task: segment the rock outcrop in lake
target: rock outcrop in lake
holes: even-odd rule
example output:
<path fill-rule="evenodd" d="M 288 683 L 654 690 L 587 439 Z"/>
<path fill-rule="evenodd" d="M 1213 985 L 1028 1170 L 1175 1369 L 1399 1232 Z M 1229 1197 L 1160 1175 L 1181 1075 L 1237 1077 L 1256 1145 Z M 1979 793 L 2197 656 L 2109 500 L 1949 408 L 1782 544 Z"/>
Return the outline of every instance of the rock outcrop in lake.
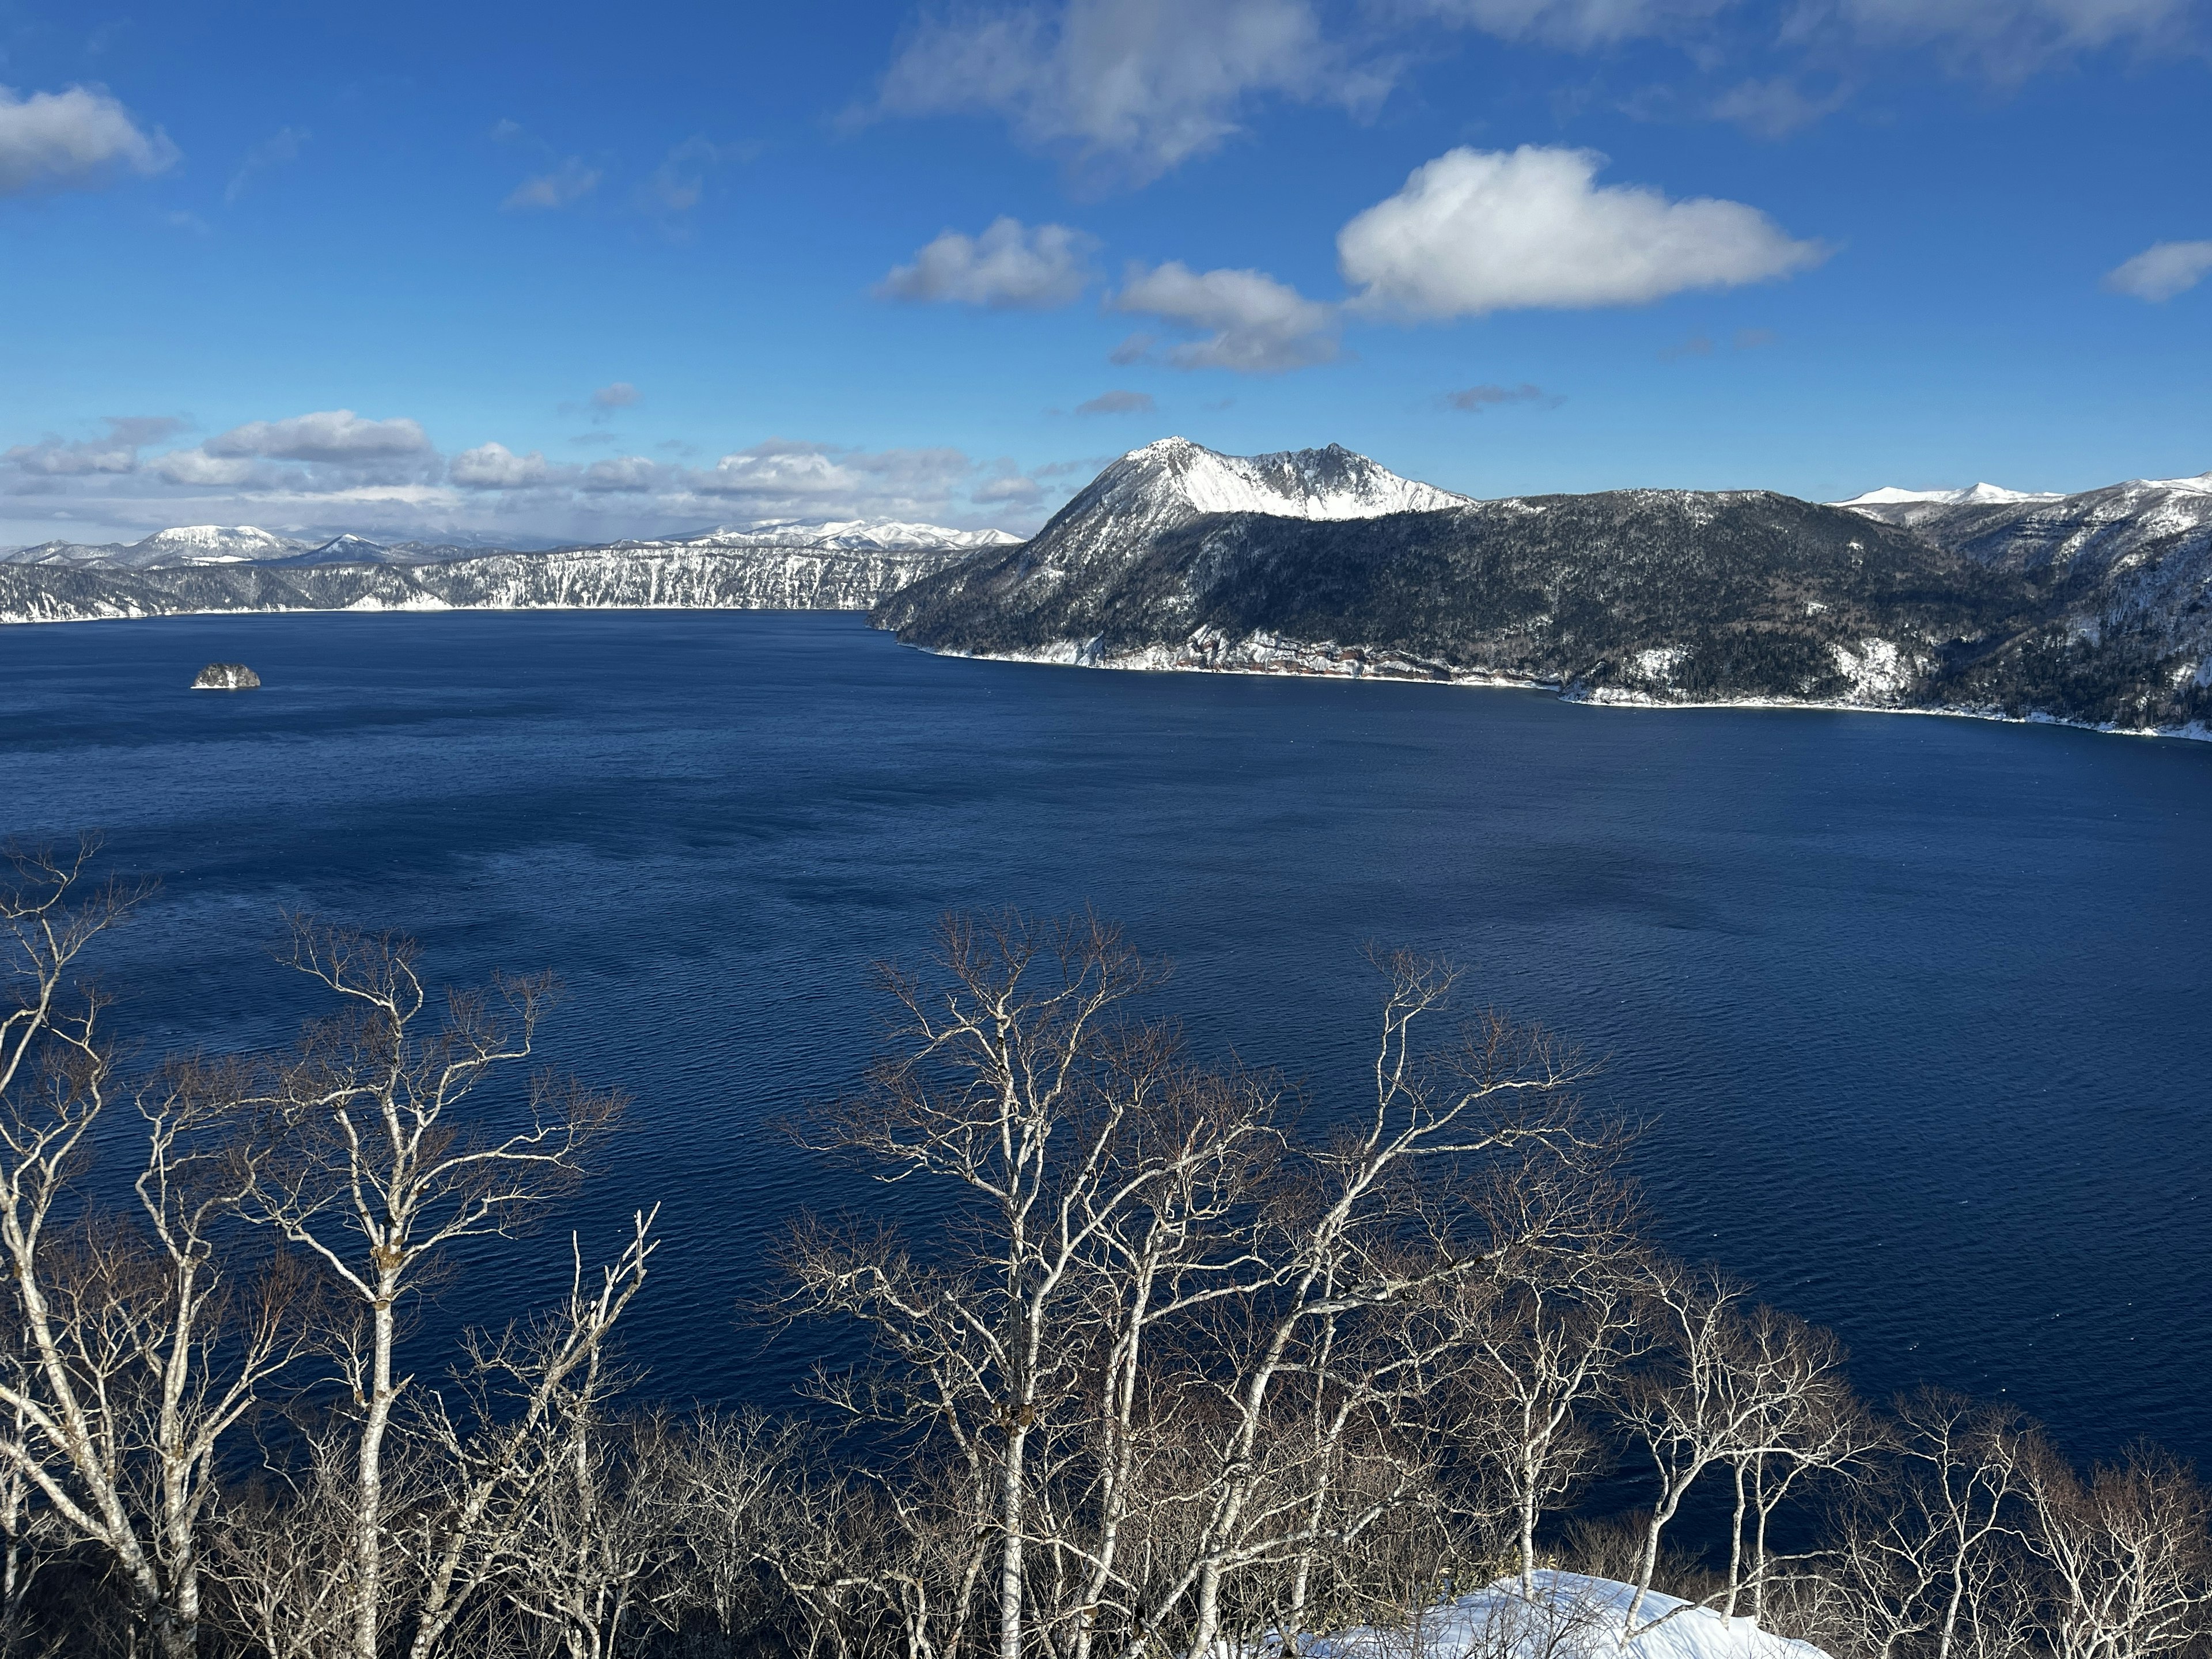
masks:
<path fill-rule="evenodd" d="M 192 683 L 191 690 L 238 690 L 260 688 L 262 682 L 257 672 L 249 666 L 238 663 L 217 662 L 210 664 L 202 669 Z"/>

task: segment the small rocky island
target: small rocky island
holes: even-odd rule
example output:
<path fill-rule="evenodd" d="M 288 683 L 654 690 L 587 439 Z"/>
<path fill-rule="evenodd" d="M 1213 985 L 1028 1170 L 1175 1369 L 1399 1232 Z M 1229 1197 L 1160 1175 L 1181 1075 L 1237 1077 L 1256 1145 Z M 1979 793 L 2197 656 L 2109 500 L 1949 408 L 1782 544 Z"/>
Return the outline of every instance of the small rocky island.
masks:
<path fill-rule="evenodd" d="M 262 682 L 256 672 L 243 664 L 218 662 L 208 665 L 201 671 L 192 684 L 192 689 L 234 690 L 260 688 Z"/>

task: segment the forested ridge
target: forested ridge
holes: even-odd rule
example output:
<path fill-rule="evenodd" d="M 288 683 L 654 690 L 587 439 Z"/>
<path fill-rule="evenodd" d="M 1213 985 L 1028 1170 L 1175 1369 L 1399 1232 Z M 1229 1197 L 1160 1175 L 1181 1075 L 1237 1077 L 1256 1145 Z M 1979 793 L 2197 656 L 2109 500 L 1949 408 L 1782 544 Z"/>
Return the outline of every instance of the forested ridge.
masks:
<path fill-rule="evenodd" d="M 2063 565 L 1991 562 L 1911 528 L 1768 492 L 1636 491 L 1480 503 L 1462 509 L 1313 523 L 1256 514 L 1214 514 L 1173 530 L 1121 558 L 1057 559 L 1053 528 L 1024 548 L 979 555 L 911 582 L 877 606 L 875 618 L 914 645 L 985 654 L 1071 652 L 1079 660 L 1330 671 L 1346 667 L 1441 678 L 1491 676 L 1559 685 L 1575 695 L 1667 702 L 1784 700 L 2050 717 L 2134 727 L 2185 728 L 2212 720 L 2212 693 L 2200 664 L 2212 654 L 2212 602 L 2203 592 L 2203 532 L 2177 533 L 2120 574 Z M 1254 639 L 1273 648 L 1224 657 L 1221 646 Z"/>

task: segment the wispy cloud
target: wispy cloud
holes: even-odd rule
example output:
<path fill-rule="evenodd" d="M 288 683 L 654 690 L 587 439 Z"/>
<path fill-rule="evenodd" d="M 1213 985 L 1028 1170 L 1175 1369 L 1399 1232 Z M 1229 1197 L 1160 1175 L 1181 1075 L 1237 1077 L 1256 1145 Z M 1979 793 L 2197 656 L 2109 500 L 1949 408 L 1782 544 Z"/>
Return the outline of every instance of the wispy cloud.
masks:
<path fill-rule="evenodd" d="M 1564 397 L 1547 393 L 1540 387 L 1528 382 L 1511 386 L 1485 383 L 1446 394 L 1443 400 L 1448 406 L 1461 412 L 1479 413 L 1500 405 L 1526 404 L 1542 409 L 1556 408 L 1565 402 Z"/>
<path fill-rule="evenodd" d="M 234 204 L 258 175 L 296 162 L 313 134 L 307 130 L 286 126 L 246 153 L 225 188 L 225 204 Z"/>
<path fill-rule="evenodd" d="M 1114 389 L 1077 404 L 1074 412 L 1079 416 L 1122 415 L 1154 412 L 1158 405 L 1152 394 L 1136 391 Z"/>
<path fill-rule="evenodd" d="M 2106 273 L 2102 284 L 2106 290 L 2160 304 L 2195 287 L 2212 269 L 2212 240 L 2159 242 Z"/>
<path fill-rule="evenodd" d="M 722 167 L 754 160 L 762 147 L 753 143 L 718 143 L 702 135 L 695 135 L 672 148 L 652 172 L 637 185 L 633 197 L 637 206 L 661 216 L 688 215 L 703 201 L 710 176 Z"/>
<path fill-rule="evenodd" d="M 550 171 L 526 179 L 501 202 L 503 211 L 552 210 L 571 206 L 595 191 L 602 179 L 602 170 L 587 166 L 580 158 L 571 156 Z"/>

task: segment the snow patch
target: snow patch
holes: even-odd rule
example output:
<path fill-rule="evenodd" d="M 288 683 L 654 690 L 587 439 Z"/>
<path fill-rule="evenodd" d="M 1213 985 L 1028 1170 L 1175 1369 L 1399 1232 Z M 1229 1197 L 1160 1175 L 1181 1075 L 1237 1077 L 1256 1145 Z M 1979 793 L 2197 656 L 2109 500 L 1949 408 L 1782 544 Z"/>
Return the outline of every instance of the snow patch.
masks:
<path fill-rule="evenodd" d="M 1716 1611 L 1654 1592 L 1637 1601 L 1633 1587 L 1614 1581 L 1547 1570 L 1537 1571 L 1527 1593 L 1517 1577 L 1506 1578 L 1418 1615 L 1407 1628 L 1389 1631 L 1366 1627 L 1299 1643 L 1300 1651 L 1312 1659 L 1828 1659 L 1822 1649 L 1762 1631 L 1747 1616 L 1725 1620 Z M 1627 1624 L 1631 1605 L 1636 1605 L 1633 1626 Z"/>
<path fill-rule="evenodd" d="M 1838 670 L 1850 681 L 1854 698 L 1873 701 L 1892 701 L 1904 691 L 1915 676 L 1918 665 L 1901 652 L 1895 641 L 1876 637 L 1860 640 L 1856 649 L 1838 642 L 1830 647 Z"/>

